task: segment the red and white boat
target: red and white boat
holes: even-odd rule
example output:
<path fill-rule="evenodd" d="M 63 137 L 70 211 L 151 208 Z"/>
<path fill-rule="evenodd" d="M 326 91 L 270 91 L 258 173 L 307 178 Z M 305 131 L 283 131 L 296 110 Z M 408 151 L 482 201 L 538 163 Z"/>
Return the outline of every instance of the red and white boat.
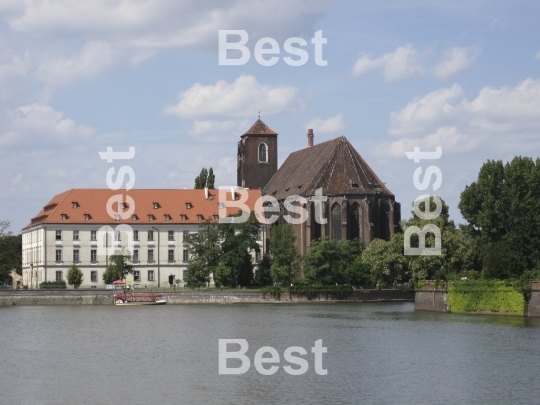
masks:
<path fill-rule="evenodd" d="M 134 305 L 165 305 L 168 301 L 164 299 L 162 295 L 158 294 L 128 294 L 126 295 L 115 295 L 114 298 L 115 305 L 131 306 Z"/>

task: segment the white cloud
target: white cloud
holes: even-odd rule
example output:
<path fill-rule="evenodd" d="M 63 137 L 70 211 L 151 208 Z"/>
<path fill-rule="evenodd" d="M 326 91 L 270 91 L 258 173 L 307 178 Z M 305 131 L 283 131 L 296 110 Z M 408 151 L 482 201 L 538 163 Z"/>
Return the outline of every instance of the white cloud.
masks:
<path fill-rule="evenodd" d="M 425 67 L 427 57 L 433 51 L 429 49 L 422 51 L 417 50 L 412 44 L 399 47 L 393 52 L 387 53 L 377 58 L 372 58 L 366 54 L 361 54 L 355 63 L 352 73 L 353 77 L 355 77 L 375 71 L 380 70 L 386 82 L 392 82 L 400 80 L 416 75 L 432 74 L 441 79 L 446 79 L 471 67 L 480 51 L 478 47 L 474 46 L 466 47 L 454 47 L 445 51 L 436 65 L 431 68 Z"/>
<path fill-rule="evenodd" d="M 35 35 L 68 38 L 80 38 L 111 41 L 141 47 L 160 48 L 167 47 L 216 46 L 217 30 L 222 29 L 233 29 L 240 27 L 254 33 L 278 34 L 287 37 L 294 33 L 312 31 L 312 26 L 330 5 L 321 0 L 311 1 L 308 8 L 303 0 L 229 0 L 191 1 L 164 0 L 127 1 L 94 0 L 90 2 L 74 0 L 40 2 L 30 1 L 9 7 L 8 20 L 12 30 Z"/>
<path fill-rule="evenodd" d="M 454 47 L 445 51 L 440 62 L 432 69 L 434 75 L 442 79 L 447 79 L 454 75 L 470 68 L 473 64 L 479 52 L 479 48 L 474 46 L 469 47 Z"/>
<path fill-rule="evenodd" d="M 165 115 L 173 115 L 183 118 L 191 118 L 215 116 L 222 117 L 240 117 L 253 116 L 260 110 L 265 116 L 283 113 L 301 111 L 303 107 L 297 96 L 297 88 L 289 86 L 275 86 L 260 84 L 255 77 L 248 75 L 241 75 L 232 83 L 222 80 L 213 85 L 204 85 L 197 83 L 179 95 L 179 102 L 175 105 L 167 105 L 164 110 Z"/>
<path fill-rule="evenodd" d="M 86 142 L 91 139 L 95 132 L 93 128 L 79 124 L 68 118 L 64 118 L 64 113 L 54 110 L 50 105 L 33 104 L 19 107 L 9 113 L 5 127 L 10 129 L 0 135 L 0 143 L 6 151 L 10 147 L 29 147 L 34 150 L 39 149 L 49 149 L 56 148 L 60 145 L 64 146 L 77 145 Z"/>
<path fill-rule="evenodd" d="M 378 58 L 372 59 L 366 54 L 361 55 L 354 65 L 353 72 L 354 77 L 371 72 L 380 68 L 386 81 L 389 82 L 395 81 L 417 74 L 423 73 L 423 60 L 424 56 L 410 44 L 397 48 L 394 52 L 388 53 Z"/>
<path fill-rule="evenodd" d="M 81 50 L 77 54 L 70 57 L 62 57 L 46 61 L 42 63 L 37 70 L 37 75 L 40 79 L 50 83 L 65 83 L 78 78 L 87 78 L 101 72 L 111 65 L 115 56 L 115 51 L 110 43 L 102 42 L 90 41 L 83 46 Z"/>
<path fill-rule="evenodd" d="M 207 142 L 234 142 L 249 126 L 249 122 L 246 120 L 226 120 L 222 121 L 198 120 L 194 120 L 188 132 L 191 137 Z"/>
<path fill-rule="evenodd" d="M 339 113 L 334 116 L 327 119 L 316 118 L 310 121 L 305 127 L 313 129 L 315 134 L 323 134 L 334 133 L 342 131 L 345 129 L 344 117 L 344 113 Z"/>
<path fill-rule="evenodd" d="M 540 154 L 540 138 L 537 133 L 540 126 L 540 79 L 528 79 L 513 87 L 506 86 L 497 89 L 486 86 L 479 92 L 478 96 L 471 101 L 464 97 L 463 89 L 457 83 L 448 89 L 440 89 L 413 101 L 400 111 L 392 113 L 389 134 L 403 138 L 381 146 L 377 150 L 379 156 L 403 157 L 406 150 L 411 152 L 414 145 L 428 150 L 440 145 L 446 153 L 470 152 L 474 151 L 484 155 L 488 151 L 495 156 L 502 154 L 523 154 L 524 149 L 527 153 Z"/>
<path fill-rule="evenodd" d="M 535 56 L 535 59 L 540 60 L 540 51 L 538 51 Z"/>

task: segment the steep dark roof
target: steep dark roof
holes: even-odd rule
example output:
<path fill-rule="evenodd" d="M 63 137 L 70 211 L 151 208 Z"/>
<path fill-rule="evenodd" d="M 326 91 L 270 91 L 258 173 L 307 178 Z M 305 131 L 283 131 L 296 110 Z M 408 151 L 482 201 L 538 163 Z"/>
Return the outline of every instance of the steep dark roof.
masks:
<path fill-rule="evenodd" d="M 295 194 L 306 196 L 313 195 L 317 189 L 322 187 L 326 195 L 344 194 L 374 194 L 378 192 L 386 195 L 393 196 L 392 192 L 387 188 L 346 138 L 342 136 L 333 140 L 321 143 L 290 154 L 287 159 L 263 190 L 263 195 L 271 195 L 279 200 Z"/>
<path fill-rule="evenodd" d="M 242 137 L 246 135 L 278 135 L 277 133 L 270 128 L 259 118 L 246 133 L 243 134 Z"/>

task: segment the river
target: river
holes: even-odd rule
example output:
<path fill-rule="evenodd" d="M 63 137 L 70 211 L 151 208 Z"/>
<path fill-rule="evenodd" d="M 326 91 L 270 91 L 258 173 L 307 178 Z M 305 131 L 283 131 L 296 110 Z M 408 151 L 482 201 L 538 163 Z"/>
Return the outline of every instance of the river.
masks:
<path fill-rule="evenodd" d="M 192 305 L 141 306 L 137 307 L 85 306 L 0 307 L 0 384 L 0 404 L 56 404 L 236 404 L 452 404 L 540 404 L 540 397 L 535 382 L 540 374 L 540 319 L 527 318 L 414 312 L 412 303 L 326 304 Z M 258 374 L 253 363 L 255 353 L 261 346 L 271 346 L 278 351 L 282 366 L 291 365 L 283 360 L 283 352 L 290 346 L 301 346 L 307 350 L 308 372 L 298 376 L 289 375 L 281 367 L 273 376 Z M 243 375 L 219 375 L 218 339 L 246 339 L 251 366 Z M 328 351 L 322 357 L 326 375 L 316 374 L 311 348 L 319 338 Z M 229 360 L 228 367 L 235 367 L 240 361 Z M 228 350 L 238 350 L 233 344 Z"/>

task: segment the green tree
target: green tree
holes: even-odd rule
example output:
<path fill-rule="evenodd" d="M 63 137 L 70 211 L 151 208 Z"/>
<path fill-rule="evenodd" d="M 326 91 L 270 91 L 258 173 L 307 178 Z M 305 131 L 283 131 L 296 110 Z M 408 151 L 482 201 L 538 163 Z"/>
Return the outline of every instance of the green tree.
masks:
<path fill-rule="evenodd" d="M 229 267 L 223 264 L 219 264 L 214 271 L 214 280 L 216 287 L 230 287 L 234 286 L 236 281 L 235 278 L 235 272 Z"/>
<path fill-rule="evenodd" d="M 196 177 L 195 181 L 195 185 L 194 188 L 197 189 L 203 189 L 207 186 L 208 172 L 206 168 L 202 168 L 200 174 Z"/>
<path fill-rule="evenodd" d="M 189 261 L 187 268 L 187 279 L 186 281 L 189 288 L 193 288 L 202 287 L 206 286 L 210 279 L 209 274 L 207 270 L 206 263 L 200 258 L 196 258 Z"/>
<path fill-rule="evenodd" d="M 22 274 L 22 235 L 13 235 L 9 232 L 6 231 L 7 228 L 2 229 L 0 226 L 0 284 L 11 283 L 11 278 L 9 274 L 13 268 L 18 274 Z"/>
<path fill-rule="evenodd" d="M 82 272 L 74 263 L 69 269 L 67 273 L 67 280 L 68 284 L 73 285 L 78 285 L 82 284 L 84 277 Z"/>
<path fill-rule="evenodd" d="M 123 280 L 128 274 L 133 273 L 134 268 L 132 264 L 130 264 L 131 259 L 131 255 L 127 251 L 123 250 L 116 253 L 110 256 L 109 260 L 109 264 L 106 269 L 102 276 L 103 281 L 107 284 L 111 284 L 118 279 Z"/>
<path fill-rule="evenodd" d="M 253 212 L 252 212 L 244 223 L 220 223 L 218 226 L 221 244 L 221 263 L 233 270 L 236 285 L 244 286 L 253 284 L 253 268 L 252 251 L 259 252 L 260 248 L 257 242 L 257 236 L 259 231 L 260 225 Z M 239 212 L 236 216 L 237 218 L 243 213 Z"/>
<path fill-rule="evenodd" d="M 208 173 L 207 184 L 208 189 L 214 189 L 215 187 L 215 176 L 212 167 L 210 167 Z"/>
<path fill-rule="evenodd" d="M 260 262 L 259 262 L 255 271 L 254 280 L 255 284 L 262 286 L 267 286 L 272 284 L 271 270 L 271 266 L 272 262 L 270 256 L 265 254 L 262 258 Z"/>
<path fill-rule="evenodd" d="M 299 269 L 298 266 L 298 253 L 295 244 L 296 239 L 292 225 L 288 223 L 284 223 L 283 225 L 275 226 L 271 229 L 270 246 L 270 250 L 272 257 L 272 261 L 270 271 L 272 279 L 277 285 L 290 285 Z"/>
<path fill-rule="evenodd" d="M 466 187 L 461 194 L 459 209 L 468 223 L 463 229 L 473 238 L 474 254 L 476 270 L 484 269 L 484 275 L 502 278 L 519 277 L 531 269 L 540 269 L 540 197 L 540 160 L 520 156 L 505 164 L 501 161 L 488 160 L 481 168 L 477 180 Z M 496 258 L 502 256 L 497 251 L 498 247 L 505 252 L 506 271 L 496 264 Z"/>
<path fill-rule="evenodd" d="M 370 267 L 372 281 L 379 287 L 387 285 L 391 285 L 395 282 L 399 282 L 403 280 L 407 274 L 408 266 L 407 260 L 403 253 L 403 234 L 393 234 L 389 241 L 378 239 L 374 239 L 364 251 L 362 255 L 363 262 Z"/>
<path fill-rule="evenodd" d="M 208 279 L 213 272 L 215 268 L 219 263 L 221 254 L 220 237 L 218 226 L 215 222 L 208 220 L 202 224 L 199 232 L 190 234 L 186 236 L 183 242 L 184 246 L 188 251 L 190 259 L 189 262 L 194 261 L 198 261 L 194 268 L 193 268 L 197 275 L 194 280 L 200 280 L 194 283 L 198 286 L 199 282 Z M 205 273 L 203 277 L 201 271 Z M 199 268 L 202 264 L 203 269 Z"/>

